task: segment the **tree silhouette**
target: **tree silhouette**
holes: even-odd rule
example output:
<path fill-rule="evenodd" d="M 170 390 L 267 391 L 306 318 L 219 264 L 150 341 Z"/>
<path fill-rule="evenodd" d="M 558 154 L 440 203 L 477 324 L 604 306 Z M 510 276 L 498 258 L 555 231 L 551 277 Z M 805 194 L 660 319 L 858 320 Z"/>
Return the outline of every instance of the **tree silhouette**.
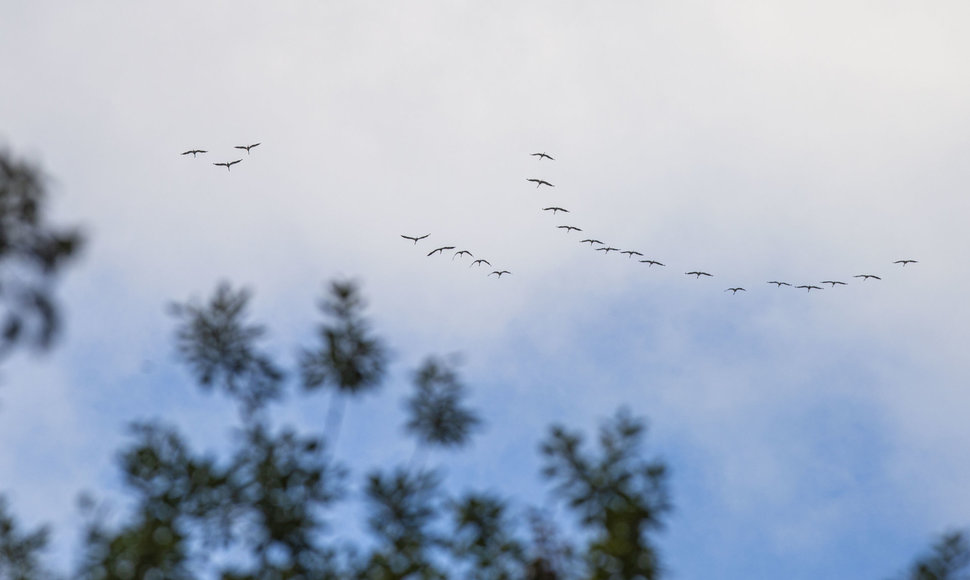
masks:
<path fill-rule="evenodd" d="M 334 393 L 327 419 L 327 439 L 334 445 L 339 432 L 342 399 L 347 396 L 355 396 L 363 392 L 379 387 L 384 377 L 388 356 L 385 346 L 379 338 L 371 335 L 368 321 L 362 316 L 366 304 L 360 295 L 357 284 L 351 281 L 333 281 L 329 287 L 329 294 L 318 304 L 324 314 L 334 320 L 320 325 L 319 332 L 321 343 L 316 349 L 303 349 L 300 358 L 304 389 L 311 391 L 324 386 L 332 387 Z"/>
<path fill-rule="evenodd" d="M 474 430 L 481 425 L 481 420 L 474 411 L 462 404 L 467 390 L 460 381 L 453 365 L 445 360 L 430 356 L 414 374 L 413 383 L 416 391 L 404 402 L 409 417 L 404 429 L 416 436 L 419 448 L 426 446 L 435 446 L 445 448 L 457 448 L 466 444 Z"/>
<path fill-rule="evenodd" d="M 201 387 L 210 388 L 216 383 L 232 397 L 239 400 L 244 416 L 250 417 L 265 406 L 267 402 L 280 397 L 283 373 L 268 356 L 256 350 L 254 342 L 265 333 L 264 327 L 245 323 L 246 309 L 251 293 L 244 289 L 234 291 L 228 283 L 221 283 L 207 304 L 201 305 L 192 302 L 171 305 L 170 312 L 181 320 L 177 333 L 177 350 L 194 375 Z"/>
<path fill-rule="evenodd" d="M 659 577 L 661 570 L 656 549 L 647 533 L 662 527 L 662 518 L 671 508 L 666 480 L 666 466 L 660 461 L 647 462 L 639 457 L 639 450 L 645 429 L 645 422 L 633 418 L 627 409 L 622 409 L 601 427 L 599 439 L 600 455 L 596 457 L 584 453 L 581 448 L 582 436 L 557 426 L 540 448 L 547 461 L 543 469 L 544 475 L 556 483 L 555 491 L 573 509 L 579 513 L 581 524 L 594 535 L 585 552 L 590 579 L 627 578 L 643 578 L 649 580 Z"/>
<path fill-rule="evenodd" d="M 81 234 L 75 229 L 51 227 L 48 223 L 47 211 L 48 195 L 44 179 L 39 169 L 24 161 L 16 160 L 8 152 L 0 151 L 0 357 L 7 355 L 19 344 L 42 349 L 49 347 L 59 328 L 60 319 L 54 298 L 52 285 L 70 259 L 76 256 L 82 244 Z"/>

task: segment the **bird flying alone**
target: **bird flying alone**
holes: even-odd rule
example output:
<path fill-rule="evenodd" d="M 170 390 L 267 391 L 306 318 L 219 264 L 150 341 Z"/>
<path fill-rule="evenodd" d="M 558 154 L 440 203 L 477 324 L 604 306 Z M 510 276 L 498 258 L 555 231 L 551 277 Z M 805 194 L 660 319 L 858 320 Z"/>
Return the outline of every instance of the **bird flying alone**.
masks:
<path fill-rule="evenodd" d="M 194 158 L 199 153 L 207 153 L 207 150 L 206 150 L 192 149 L 194 150 L 189 150 L 182 153 L 181 154 L 181 155 L 185 155 L 192 154 Z"/>
<path fill-rule="evenodd" d="M 545 185 L 550 187 L 554 187 L 554 185 L 542 179 L 530 178 L 531 179 L 527 179 L 527 181 L 536 183 L 537 184 L 537 188 L 541 186 L 541 185 Z"/>
<path fill-rule="evenodd" d="M 511 274 L 511 272 L 506 270 L 503 270 L 499 271 L 497 270 L 492 272 L 488 275 L 490 276 L 494 274 L 498 276 L 500 279 L 503 274 Z"/>
<path fill-rule="evenodd" d="M 213 163 L 213 165 L 218 166 L 224 166 L 228 169 L 227 170 L 231 171 L 231 166 L 240 162 L 241 162 L 241 159 L 240 159 L 229 162 L 215 163 Z"/>
<path fill-rule="evenodd" d="M 666 265 L 655 260 L 651 260 L 647 259 L 649 260 L 640 260 L 641 263 L 647 263 L 649 268 L 650 267 L 654 266 L 652 265 L 657 265 L 662 267 Z"/>
<path fill-rule="evenodd" d="M 867 279 L 872 278 L 878 280 L 882 280 L 879 276 L 868 274 L 862 274 L 858 275 L 852 276 L 858 278 L 862 278 L 865 280 L 869 280 Z"/>
<path fill-rule="evenodd" d="M 401 235 L 401 237 L 406 239 L 411 240 L 414 242 L 414 246 L 420 240 L 427 238 L 431 234 L 425 234 L 427 235 L 419 236 L 415 236 Z"/>
<path fill-rule="evenodd" d="M 729 288 L 725 290 L 725 292 L 730 291 L 734 294 L 735 294 L 739 291 L 746 291 L 746 289 L 742 287 L 732 287 L 734 288 Z"/>
<path fill-rule="evenodd" d="M 238 149 L 242 149 L 246 150 L 247 154 L 249 154 L 251 149 L 260 145 L 262 143 L 253 143 L 255 144 L 247 145 L 236 146 L 234 147 Z"/>
<path fill-rule="evenodd" d="M 695 275 L 698 280 L 701 276 L 705 276 L 712 277 L 712 274 L 706 272 L 700 271 L 692 271 L 690 272 L 686 272 L 685 275 Z"/>
<path fill-rule="evenodd" d="M 801 285 L 794 287 L 797 288 L 804 288 L 809 292 L 813 289 L 819 290 L 823 290 L 823 288 L 818 286 L 812 285 Z"/>
<path fill-rule="evenodd" d="M 433 250 L 427 254 L 427 256 L 431 256 L 436 253 L 443 253 L 444 250 L 448 250 L 455 249 L 455 247 L 453 246 L 443 246 L 445 247 L 440 247 Z"/>
<path fill-rule="evenodd" d="M 539 158 L 540 161 L 544 158 L 551 160 L 554 160 L 554 158 L 547 154 L 543 152 L 539 153 L 532 153 L 531 156 L 535 156 Z"/>
<path fill-rule="evenodd" d="M 580 228 L 572 226 L 565 225 L 561 225 L 556 227 L 559 229 L 565 229 L 567 234 L 571 231 L 582 231 Z"/>
<path fill-rule="evenodd" d="M 569 210 L 559 207 L 547 207 L 542 209 L 544 210 L 542 211 L 552 211 L 554 216 L 558 211 L 569 213 Z"/>
<path fill-rule="evenodd" d="M 897 264 L 901 264 L 904 268 L 907 264 L 912 263 L 918 263 L 917 260 L 909 259 L 905 259 L 901 260 L 898 260 L 892 263 Z"/>

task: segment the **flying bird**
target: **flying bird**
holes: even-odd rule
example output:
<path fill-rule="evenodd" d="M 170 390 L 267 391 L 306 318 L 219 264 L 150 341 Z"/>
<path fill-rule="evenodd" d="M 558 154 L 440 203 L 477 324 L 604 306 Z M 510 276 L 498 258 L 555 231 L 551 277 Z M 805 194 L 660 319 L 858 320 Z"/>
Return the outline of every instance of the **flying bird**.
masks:
<path fill-rule="evenodd" d="M 614 247 L 610 247 L 608 246 L 606 247 L 596 248 L 596 251 L 603 251 L 607 254 L 611 251 L 619 251 L 619 249 Z"/>
<path fill-rule="evenodd" d="M 542 211 L 552 211 L 554 216 L 558 211 L 566 212 L 564 213 L 569 213 L 569 210 L 559 207 L 547 207 L 542 209 L 544 210 Z"/>
<path fill-rule="evenodd" d="M 401 235 L 401 237 L 406 239 L 411 240 L 414 242 L 414 246 L 420 240 L 427 238 L 431 234 L 425 234 L 427 235 L 419 236 L 415 236 Z"/>
<path fill-rule="evenodd" d="M 241 162 L 241 159 L 240 159 L 229 162 L 215 163 L 213 163 L 213 165 L 220 166 L 224 166 L 229 170 L 231 171 L 231 166 L 240 162 Z"/>
<path fill-rule="evenodd" d="M 499 279 L 504 274 L 511 274 L 511 272 L 506 270 L 498 271 L 496 270 L 487 275 L 490 276 L 493 274 L 497 275 Z"/>
<path fill-rule="evenodd" d="M 847 285 L 845 282 L 833 280 L 827 280 L 819 282 L 821 283 L 830 284 L 830 287 L 833 288 L 837 285 Z"/>
<path fill-rule="evenodd" d="M 466 254 L 470 256 L 472 256 L 471 252 L 466 250 L 463 250 L 456 252 L 453 257 L 454 261 L 455 257 L 459 257 Z"/>
<path fill-rule="evenodd" d="M 746 289 L 742 287 L 735 287 L 733 288 L 729 288 L 725 290 L 725 292 L 730 291 L 732 291 L 732 294 L 736 294 L 738 290 L 739 291 L 746 291 Z"/>
<path fill-rule="evenodd" d="M 546 158 L 550 160 L 554 160 L 554 158 L 547 154 L 543 152 L 539 153 L 532 153 L 531 156 L 535 156 L 539 158 L 540 162 L 543 158 Z"/>
<path fill-rule="evenodd" d="M 437 252 L 438 253 L 443 253 L 444 250 L 448 250 L 455 249 L 455 247 L 453 246 L 443 246 L 445 247 L 440 247 L 433 250 L 427 254 L 427 256 L 431 256 Z"/>
<path fill-rule="evenodd" d="M 556 227 L 559 229 L 565 229 L 567 233 L 574 230 L 577 231 L 582 231 L 580 228 L 572 226 L 565 225 L 561 225 Z"/>
<path fill-rule="evenodd" d="M 600 241 L 595 239 L 585 239 L 580 241 L 580 243 L 589 243 L 592 247 L 593 243 L 602 245 L 604 243 Z"/>
<path fill-rule="evenodd" d="M 801 285 L 794 287 L 797 288 L 805 288 L 809 293 L 812 289 L 823 290 L 823 288 L 817 286 L 811 285 Z"/>
<path fill-rule="evenodd" d="M 779 288 L 782 286 L 792 286 L 790 283 L 778 281 L 769 281 L 766 283 L 773 284 L 774 284 Z"/>
<path fill-rule="evenodd" d="M 554 185 L 542 179 L 531 178 L 526 180 L 530 182 L 534 182 L 537 184 L 537 188 L 541 186 L 541 185 L 545 185 L 550 187 L 554 187 Z"/>
<path fill-rule="evenodd" d="M 685 275 L 695 275 L 698 280 L 701 275 L 711 277 L 713 275 L 702 271 L 692 271 L 690 272 L 686 272 Z"/>
<path fill-rule="evenodd" d="M 917 260 L 908 259 L 904 259 L 902 260 L 898 260 L 892 263 L 896 264 L 900 264 L 904 267 L 909 263 L 918 263 Z"/>
<path fill-rule="evenodd" d="M 180 154 L 183 155 L 192 154 L 194 158 L 195 156 L 196 158 L 196 154 L 201 153 L 207 153 L 207 150 L 206 150 L 192 149 L 194 150 L 189 150 L 182 153 Z"/>
<path fill-rule="evenodd" d="M 260 143 L 253 143 L 255 144 L 247 145 L 236 146 L 234 147 L 238 149 L 242 149 L 246 150 L 247 154 L 249 154 L 251 149 L 260 145 Z"/>
<path fill-rule="evenodd" d="M 647 263 L 649 268 L 653 266 L 653 265 L 664 266 L 666 266 L 664 264 L 654 260 L 648 260 L 640 260 L 641 263 Z"/>
<path fill-rule="evenodd" d="M 642 256 L 643 254 L 637 251 L 622 251 L 619 253 L 623 254 L 627 254 L 628 258 L 632 258 L 633 255 Z"/>
<path fill-rule="evenodd" d="M 878 276 L 869 274 L 862 274 L 858 275 L 852 276 L 858 278 L 863 278 L 864 280 L 868 280 L 869 278 L 873 278 L 877 280 L 881 280 L 882 279 Z"/>
<path fill-rule="evenodd" d="M 480 265 L 483 263 L 488 265 L 491 266 L 490 262 L 484 259 L 477 259 L 471 263 L 469 267 L 471 267 L 475 265 Z"/>

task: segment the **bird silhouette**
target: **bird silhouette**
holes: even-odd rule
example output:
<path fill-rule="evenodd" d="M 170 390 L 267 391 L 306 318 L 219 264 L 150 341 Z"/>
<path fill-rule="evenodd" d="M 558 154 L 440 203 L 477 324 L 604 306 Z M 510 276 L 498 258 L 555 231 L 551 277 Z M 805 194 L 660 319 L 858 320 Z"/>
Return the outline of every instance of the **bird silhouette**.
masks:
<path fill-rule="evenodd" d="M 878 276 L 869 274 L 862 274 L 858 275 L 852 276 L 858 278 L 863 278 L 864 280 L 868 280 L 869 278 L 873 278 L 877 280 L 881 280 L 882 279 Z"/>
<path fill-rule="evenodd" d="M 773 284 L 774 284 L 779 288 L 782 286 L 792 286 L 790 283 L 778 281 L 769 281 L 766 283 Z"/>
<path fill-rule="evenodd" d="M 649 268 L 653 266 L 653 265 L 664 266 L 666 265 L 657 261 L 648 259 L 649 260 L 640 260 L 641 263 L 647 263 Z"/>
<path fill-rule="evenodd" d="M 580 241 L 580 243 L 589 243 L 592 247 L 593 243 L 602 245 L 604 243 L 600 241 L 595 239 L 585 239 Z"/>
<path fill-rule="evenodd" d="M 199 153 L 207 153 L 207 150 L 192 149 L 194 150 L 189 150 L 182 153 L 180 154 L 183 155 L 192 154 L 194 158 Z"/>
<path fill-rule="evenodd" d="M 706 272 L 700 271 L 692 271 L 690 272 L 686 272 L 685 275 L 695 275 L 698 280 L 700 276 L 705 276 L 712 277 L 712 274 Z"/>
<path fill-rule="evenodd" d="M 531 156 L 535 156 L 539 158 L 540 162 L 543 158 L 546 158 L 550 160 L 554 160 L 554 158 L 547 154 L 543 152 L 539 153 L 532 153 Z"/>
<path fill-rule="evenodd" d="M 241 159 L 240 159 L 229 162 L 215 163 L 213 163 L 213 165 L 220 166 L 224 166 L 229 170 L 231 171 L 231 166 L 240 162 L 241 162 Z"/>
<path fill-rule="evenodd" d="M 469 267 L 471 267 L 475 265 L 480 265 L 483 263 L 488 265 L 491 266 L 490 262 L 484 259 L 477 259 L 471 263 Z"/>
<path fill-rule="evenodd" d="M 414 246 L 420 240 L 427 238 L 431 234 L 425 234 L 427 235 L 419 236 L 415 236 L 401 235 L 401 237 L 406 239 L 411 240 L 414 242 Z"/>
<path fill-rule="evenodd" d="M 453 257 L 454 261 L 455 257 L 459 257 L 466 254 L 473 257 L 471 252 L 466 250 L 463 250 L 456 252 Z"/>
<path fill-rule="evenodd" d="M 542 211 L 552 211 L 554 216 L 558 211 L 566 212 L 564 213 L 569 213 L 569 210 L 559 207 L 547 207 L 542 209 L 544 210 Z"/>
<path fill-rule="evenodd" d="M 823 290 L 821 287 L 813 285 L 800 285 L 795 287 L 796 288 L 805 288 L 809 293 L 812 289 Z"/>
<path fill-rule="evenodd" d="M 242 149 L 246 150 L 247 154 L 249 154 L 251 149 L 260 145 L 260 143 L 253 143 L 255 144 L 247 145 L 236 146 L 234 147 L 238 149 Z"/>
<path fill-rule="evenodd" d="M 530 182 L 534 182 L 537 184 L 537 188 L 541 186 L 541 185 L 545 185 L 550 187 L 554 187 L 554 185 L 542 179 L 531 178 L 526 180 Z"/>
<path fill-rule="evenodd" d="M 561 225 L 556 227 L 559 229 L 565 229 L 567 233 L 574 230 L 577 231 L 582 231 L 580 228 L 572 226 L 565 225 Z"/>
<path fill-rule="evenodd" d="M 499 279 L 504 274 L 511 274 L 511 272 L 506 270 L 499 271 L 497 270 L 492 272 L 487 276 L 491 276 L 493 274 L 497 275 Z"/>
<path fill-rule="evenodd" d="M 834 288 L 837 285 L 847 285 L 845 282 L 833 280 L 827 280 L 819 282 L 821 283 L 830 284 L 830 288 Z"/>
<path fill-rule="evenodd" d="M 732 287 L 734 288 L 729 288 L 725 290 L 725 292 L 730 291 L 732 291 L 732 294 L 736 294 L 738 290 L 739 291 L 746 291 L 746 289 L 742 287 Z"/>
<path fill-rule="evenodd" d="M 896 264 L 900 264 L 904 267 L 909 263 L 918 263 L 917 260 L 909 259 L 905 259 L 901 260 L 898 260 L 892 263 Z"/>
<path fill-rule="evenodd" d="M 445 250 L 455 249 L 455 247 L 453 246 L 443 246 L 445 247 L 440 247 L 433 250 L 427 254 L 427 256 L 431 256 L 437 252 L 437 253 L 441 253 Z"/>
<path fill-rule="evenodd" d="M 608 246 L 606 247 L 596 248 L 596 251 L 603 251 L 607 254 L 611 251 L 619 251 L 619 249 L 614 247 L 610 247 Z"/>
<path fill-rule="evenodd" d="M 623 254 L 627 254 L 628 258 L 632 258 L 633 255 L 642 256 L 643 254 L 637 251 L 622 251 L 619 253 Z"/>

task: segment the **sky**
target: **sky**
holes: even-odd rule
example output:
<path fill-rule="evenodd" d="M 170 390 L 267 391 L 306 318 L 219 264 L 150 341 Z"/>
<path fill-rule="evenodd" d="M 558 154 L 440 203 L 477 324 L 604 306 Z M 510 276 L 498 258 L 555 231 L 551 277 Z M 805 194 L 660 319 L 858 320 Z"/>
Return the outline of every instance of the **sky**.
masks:
<path fill-rule="evenodd" d="M 358 473 L 411 456 L 413 443 L 400 435 L 409 374 L 428 354 L 461 354 L 463 377 L 487 425 L 465 454 L 431 453 L 426 461 L 445 470 L 452 489 L 495 489 L 523 507 L 548 504 L 537 447 L 552 422 L 591 432 L 623 404 L 650 422 L 645 454 L 668 462 L 674 511 L 658 541 L 671 578 L 883 578 L 898 573 L 941 532 L 970 524 L 969 310 L 966 305 L 970 166 L 970 75 L 966 74 L 968 4 L 954 1 L 505 1 L 175 1 L 159 3 L 45 1 L 4 3 L 0 29 L 0 147 L 41 166 L 48 177 L 53 222 L 82 227 L 88 245 L 57 288 L 66 324 L 55 350 L 41 357 L 23 353 L 0 367 L 0 487 L 25 525 L 53 526 L 52 559 L 66 572 L 78 551 L 78 494 L 85 489 L 124 512 L 115 456 L 132 420 L 159 418 L 181 428 L 197 449 L 225 450 L 237 415 L 225 398 L 196 389 L 175 356 L 168 302 L 205 298 L 221 279 L 253 289 L 252 316 L 269 327 L 265 348 L 289 367 L 321 318 L 314 305 L 328 280 L 350 278 L 361 282 L 374 327 L 393 350 L 392 374 L 382 393 L 347 404 L 336 453 Z M 273 411 L 277 422 L 321 430 L 329 399 L 292 397 Z M 498 278 L 458 257 L 425 255 L 443 244 L 465 249 L 512 274 Z M 663 268 L 578 243 L 587 236 L 664 263 Z M 849 284 L 812 292 L 767 284 L 770 279 L 805 285 L 831 279 Z M 195 158 L 179 154 L 194 147 L 210 151 Z M 431 235 L 414 245 L 400 235 Z M 239 160 L 229 171 L 211 163 Z M 249 154 L 233 147 L 260 142 Z"/>

